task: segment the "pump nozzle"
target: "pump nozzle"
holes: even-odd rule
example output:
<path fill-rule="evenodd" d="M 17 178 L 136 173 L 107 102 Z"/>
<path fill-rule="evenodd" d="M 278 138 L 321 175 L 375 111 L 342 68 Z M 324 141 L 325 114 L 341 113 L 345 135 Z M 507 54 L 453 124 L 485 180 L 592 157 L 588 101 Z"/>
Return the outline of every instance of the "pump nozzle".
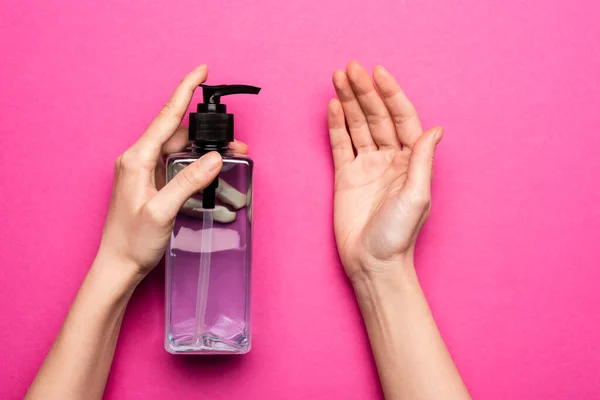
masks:
<path fill-rule="evenodd" d="M 206 104 L 220 104 L 220 97 L 228 95 L 237 94 L 258 94 L 261 89 L 254 86 L 237 84 L 231 85 L 217 85 L 213 86 L 202 84 L 198 85 L 203 88 L 203 102 Z"/>

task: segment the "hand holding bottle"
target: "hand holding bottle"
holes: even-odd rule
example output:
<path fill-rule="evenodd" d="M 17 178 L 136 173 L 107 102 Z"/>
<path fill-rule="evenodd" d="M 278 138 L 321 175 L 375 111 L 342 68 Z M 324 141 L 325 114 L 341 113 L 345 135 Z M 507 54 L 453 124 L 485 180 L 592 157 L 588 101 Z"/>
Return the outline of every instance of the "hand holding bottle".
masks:
<path fill-rule="evenodd" d="M 351 62 L 345 71 L 337 71 L 332 78 L 339 99 L 330 100 L 328 113 L 329 127 L 335 167 L 334 227 L 340 256 L 350 280 L 360 279 L 366 275 L 385 274 L 400 264 L 412 265 L 414 245 L 419 232 L 428 217 L 430 208 L 430 189 L 434 150 L 442 135 L 442 128 L 434 128 L 424 133 L 414 108 L 390 73 L 380 66 L 373 71 L 374 84 L 364 69 L 357 62 Z"/>
<path fill-rule="evenodd" d="M 117 159 L 115 166 L 113 193 L 100 247 L 99 256 L 106 255 L 120 259 L 143 278 L 159 261 L 164 253 L 166 245 L 173 228 L 174 219 L 180 209 L 189 198 L 212 182 L 219 172 L 222 164 L 221 156 L 216 152 L 209 153 L 185 168 L 171 181 L 165 185 L 165 167 L 162 156 L 181 150 L 187 145 L 187 128 L 180 126 L 196 87 L 206 80 L 208 72 L 207 67 L 203 65 L 188 74 L 181 82 L 170 99 L 149 126 L 140 139 Z M 247 146 L 235 141 L 235 152 L 242 154 L 247 153 Z"/>

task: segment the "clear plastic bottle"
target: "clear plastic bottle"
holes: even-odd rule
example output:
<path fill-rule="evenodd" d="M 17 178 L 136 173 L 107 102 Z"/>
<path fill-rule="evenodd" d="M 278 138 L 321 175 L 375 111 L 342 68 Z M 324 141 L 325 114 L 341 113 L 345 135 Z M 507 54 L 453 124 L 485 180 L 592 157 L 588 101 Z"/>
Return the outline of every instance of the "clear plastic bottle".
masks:
<path fill-rule="evenodd" d="M 169 155 L 167 162 L 167 180 L 171 180 L 184 168 L 209 151 L 219 151 L 223 159 L 223 166 L 218 178 L 208 187 L 188 200 L 176 218 L 174 228 L 166 253 L 166 311 L 165 348 L 169 353 L 199 354 L 247 354 L 251 346 L 250 301 L 251 292 L 252 180 L 253 161 L 247 157 L 233 153 L 228 145 L 233 139 L 233 114 L 226 114 L 225 105 L 219 103 L 220 96 L 238 93 L 258 93 L 258 88 L 240 85 L 203 86 L 205 103 L 198 105 L 198 112 L 190 114 L 190 145 L 186 152 Z"/>

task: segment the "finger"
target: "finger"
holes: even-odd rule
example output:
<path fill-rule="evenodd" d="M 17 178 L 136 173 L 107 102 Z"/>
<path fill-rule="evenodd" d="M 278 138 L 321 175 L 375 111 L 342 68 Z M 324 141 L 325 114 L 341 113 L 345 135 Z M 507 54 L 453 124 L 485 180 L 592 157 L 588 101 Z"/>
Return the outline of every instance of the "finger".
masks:
<path fill-rule="evenodd" d="M 184 126 L 179 126 L 173 135 L 163 146 L 161 150 L 161 156 L 157 159 L 154 171 L 154 180 L 157 190 L 160 190 L 166 184 L 166 171 L 165 158 L 169 155 L 183 150 L 188 145 L 188 128 Z"/>
<path fill-rule="evenodd" d="M 186 148 L 189 142 L 189 131 L 187 126 L 179 126 L 175 131 L 171 137 L 164 143 L 161 149 L 161 156 L 165 157 L 173 153 L 179 152 Z"/>
<path fill-rule="evenodd" d="M 358 153 L 378 150 L 369 130 L 366 118 L 351 87 L 347 76 L 344 71 L 336 71 L 333 76 L 333 83 L 338 97 L 341 102 L 347 124 L 349 128 L 352 142 Z"/>
<path fill-rule="evenodd" d="M 391 115 L 395 125 L 398 137 L 403 146 L 412 147 L 423 132 L 422 127 L 415 108 L 391 74 L 386 69 L 381 66 L 377 66 L 373 72 L 373 77 L 377 88 L 383 99 L 383 100 Z"/>
<path fill-rule="evenodd" d="M 155 176 L 154 181 L 156 189 L 159 190 L 163 188 L 166 183 L 166 166 L 165 164 L 161 159 L 157 164 L 155 168 Z"/>
<path fill-rule="evenodd" d="M 187 215 L 195 218 L 202 219 L 204 210 L 202 206 L 202 201 L 192 197 L 186 201 L 180 211 Z M 236 218 L 237 214 L 235 211 L 230 211 L 225 206 L 218 205 L 212 210 L 213 212 L 214 220 L 218 222 L 225 223 L 233 222 Z"/>
<path fill-rule="evenodd" d="M 354 152 L 352 146 L 352 142 L 346 128 L 342 106 L 338 99 L 331 99 L 328 105 L 328 124 L 335 171 L 338 170 L 348 163 L 354 160 Z"/>
<path fill-rule="evenodd" d="M 247 197 L 246 212 L 248 221 L 252 222 L 252 189 L 251 185 L 248 189 L 247 193 Z"/>
<path fill-rule="evenodd" d="M 347 68 L 347 75 L 351 86 L 362 110 L 365 116 L 370 132 L 376 144 L 380 147 L 400 148 L 400 144 L 397 136 L 395 127 L 387 108 L 375 87 L 369 75 L 361 65 L 357 61 L 352 61 Z"/>
<path fill-rule="evenodd" d="M 206 80 L 208 72 L 207 66 L 203 65 L 198 67 L 184 77 L 169 100 L 148 127 L 146 131 L 134 146 L 146 157 L 157 158 L 163 145 L 171 138 L 181 123 L 188 108 L 195 89 Z"/>
<path fill-rule="evenodd" d="M 209 152 L 182 170 L 148 201 L 146 207 L 155 218 L 165 221 L 173 219 L 186 201 L 194 194 L 208 186 L 216 177 L 222 165 L 222 159 L 219 153 L 215 152 Z"/>
<path fill-rule="evenodd" d="M 248 145 L 242 142 L 235 140 L 236 141 L 230 143 L 230 147 L 233 152 L 237 154 L 243 155 L 247 155 L 249 150 Z"/>
<path fill-rule="evenodd" d="M 406 188 L 419 198 L 426 199 L 430 198 L 430 192 L 433 170 L 433 160 L 435 148 L 441 139 L 443 134 L 443 128 L 438 127 L 429 130 L 421 135 L 414 145 L 412 151 L 409 162 L 407 177 Z"/>
<path fill-rule="evenodd" d="M 219 200 L 226 204 L 231 205 L 235 209 L 240 209 L 246 206 L 247 200 L 247 196 L 239 191 L 224 180 L 219 178 L 219 182 L 218 186 L 216 190 L 216 195 Z"/>

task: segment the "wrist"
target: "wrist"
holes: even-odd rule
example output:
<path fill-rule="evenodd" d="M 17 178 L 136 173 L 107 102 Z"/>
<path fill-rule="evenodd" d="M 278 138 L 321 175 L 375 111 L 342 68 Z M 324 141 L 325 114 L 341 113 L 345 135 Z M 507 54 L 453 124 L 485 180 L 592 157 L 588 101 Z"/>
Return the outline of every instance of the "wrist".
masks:
<path fill-rule="evenodd" d="M 134 262 L 124 259 L 102 249 L 100 249 L 94 261 L 90 270 L 89 275 L 111 288 L 114 294 L 118 294 L 131 293 L 137 286 L 143 278 L 139 273 L 139 269 Z"/>
<path fill-rule="evenodd" d="M 395 258 L 390 260 L 379 260 L 367 255 L 353 264 L 355 265 L 346 266 L 346 270 L 349 278 L 353 286 L 362 285 L 371 285 L 375 286 L 388 285 L 394 285 L 402 282 L 408 279 L 416 279 L 416 275 L 413 258 L 408 256 Z"/>
<path fill-rule="evenodd" d="M 349 277 L 358 300 L 365 300 L 370 302 L 382 300 L 394 294 L 409 292 L 411 288 L 419 286 L 417 275 L 412 260 L 405 260 L 386 261 L 376 260 L 370 260 L 361 262 L 359 267 L 354 269 L 355 273 Z"/>

